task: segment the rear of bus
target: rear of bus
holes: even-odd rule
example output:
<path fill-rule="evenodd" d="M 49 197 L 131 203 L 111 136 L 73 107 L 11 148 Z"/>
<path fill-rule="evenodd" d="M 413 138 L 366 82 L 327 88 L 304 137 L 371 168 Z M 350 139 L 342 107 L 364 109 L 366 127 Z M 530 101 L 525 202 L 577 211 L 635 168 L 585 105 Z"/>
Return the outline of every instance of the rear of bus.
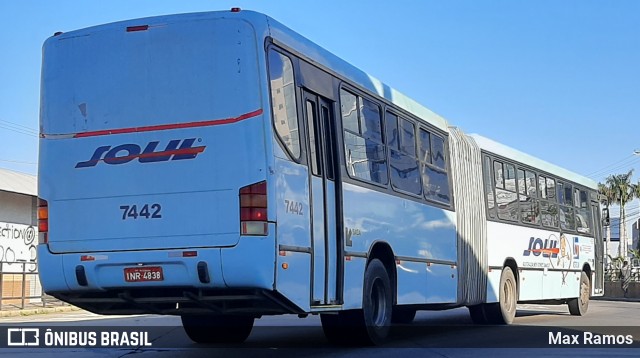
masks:
<path fill-rule="evenodd" d="M 121 22 L 55 35 L 46 41 L 43 51 L 39 185 L 40 246 L 38 251 L 42 286 L 47 293 L 93 312 L 108 314 L 127 313 L 189 313 L 205 311 L 255 312 L 282 309 L 274 292 L 275 230 L 273 205 L 267 194 L 273 190 L 268 174 L 271 149 L 271 125 L 264 101 L 267 87 L 264 60 L 264 39 L 250 19 L 265 21 L 259 14 L 224 12 L 168 16 Z"/>

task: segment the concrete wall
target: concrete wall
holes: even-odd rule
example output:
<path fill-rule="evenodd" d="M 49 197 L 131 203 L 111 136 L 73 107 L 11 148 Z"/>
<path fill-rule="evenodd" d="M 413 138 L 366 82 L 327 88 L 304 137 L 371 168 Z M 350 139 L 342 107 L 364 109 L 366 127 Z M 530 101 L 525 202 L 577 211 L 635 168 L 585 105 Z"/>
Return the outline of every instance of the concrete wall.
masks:
<path fill-rule="evenodd" d="M 624 293 L 622 290 L 622 285 L 621 281 L 606 281 L 605 284 L 605 290 L 604 297 L 620 298 L 624 298 Z M 640 298 L 640 282 L 631 282 L 629 286 L 628 291 L 627 298 Z"/>
<path fill-rule="evenodd" d="M 37 225 L 36 208 L 37 210 L 37 198 L 27 195 L 8 192 L 4 191 L 0 191 L 0 222 L 4 222 L 29 225 Z"/>

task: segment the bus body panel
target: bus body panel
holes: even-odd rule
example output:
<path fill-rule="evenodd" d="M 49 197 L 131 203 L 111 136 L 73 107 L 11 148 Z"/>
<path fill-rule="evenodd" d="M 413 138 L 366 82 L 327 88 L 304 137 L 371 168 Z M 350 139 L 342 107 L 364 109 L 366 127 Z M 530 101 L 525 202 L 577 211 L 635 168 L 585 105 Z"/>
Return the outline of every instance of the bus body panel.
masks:
<path fill-rule="evenodd" d="M 455 220 L 455 214 L 449 211 L 346 183 L 343 186 L 344 200 L 344 217 L 346 234 L 345 251 L 366 254 L 376 242 L 386 242 L 392 247 L 393 253 L 401 263 L 395 266 L 398 277 L 397 295 L 403 304 L 437 303 L 455 303 L 457 299 L 457 242 Z M 345 269 L 345 276 L 349 277 L 353 273 Z M 409 269 L 403 265 L 408 262 Z"/>
<path fill-rule="evenodd" d="M 81 257 L 88 254 L 69 254 L 63 255 L 63 268 L 66 277 L 72 277 L 68 282 L 70 289 L 75 292 L 115 289 L 178 287 L 182 286 L 188 281 L 192 287 L 211 287 L 224 288 L 225 284 L 222 278 L 220 259 L 220 249 L 202 249 L 197 251 L 197 256 L 187 258 L 182 256 L 180 251 L 152 251 L 146 250 L 99 254 L 89 254 L 96 259 L 92 261 L 82 261 Z M 126 268 L 142 268 L 144 267 L 161 267 L 163 278 L 161 282 L 153 281 L 126 282 Z M 198 281 L 197 264 L 202 261 L 207 263 L 211 282 L 206 284 Z M 84 287 L 77 282 L 75 273 L 78 266 L 83 266 L 88 284 Z"/>
<path fill-rule="evenodd" d="M 499 268 L 503 267 L 506 257 L 515 259 L 519 272 L 519 299 L 523 301 L 531 300 L 554 299 L 576 297 L 579 290 L 579 280 L 581 272 L 586 265 L 594 274 L 595 270 L 594 238 L 569 233 L 561 235 L 558 231 L 513 225 L 489 221 L 487 226 L 488 242 L 489 266 L 493 268 L 491 272 L 499 272 Z M 489 275 L 488 290 L 494 290 L 499 286 L 500 278 L 499 274 Z"/>
<path fill-rule="evenodd" d="M 40 268 L 38 272 L 43 291 L 48 293 L 55 292 L 69 292 L 69 287 L 63 266 L 62 259 L 63 261 L 63 255 L 51 254 L 46 245 L 38 245 L 37 249 L 38 255 L 38 264 Z"/>
<path fill-rule="evenodd" d="M 309 207 L 309 189 L 308 170 L 306 166 L 276 157 L 275 160 L 275 198 L 276 214 L 278 219 L 277 240 L 279 245 L 294 247 L 311 250 L 310 212 Z"/>
<path fill-rule="evenodd" d="M 259 75 L 262 42 L 258 40 L 253 24 L 241 19 L 227 19 L 210 14 L 195 21 L 189 16 L 167 16 L 119 22 L 66 33 L 49 38 L 44 45 L 43 53 L 41 120 L 42 129 L 44 134 L 64 134 L 231 118 L 262 108 Z M 134 32 L 126 31 L 129 26 L 148 25 L 148 29 Z"/>
<path fill-rule="evenodd" d="M 421 262 L 415 262 L 404 260 L 398 260 L 396 265 L 397 279 L 397 304 L 444 303 L 457 303 L 457 268 L 455 265 L 445 264 L 447 265 Z"/>
<path fill-rule="evenodd" d="M 276 253 L 275 244 L 275 225 L 271 223 L 268 228 L 270 234 L 266 236 L 242 236 L 237 245 L 231 248 L 225 248 L 221 249 L 221 262 L 224 281 L 227 287 L 238 288 L 248 287 L 271 290 L 275 289 L 275 257 Z"/>
<path fill-rule="evenodd" d="M 296 307 L 285 308 L 262 295 L 260 290 L 275 290 L 276 220 L 270 115 L 263 109 L 268 90 L 263 46 L 267 27 L 264 15 L 248 13 L 249 20 L 218 13 L 210 13 L 140 19 L 99 26 L 52 37 L 45 43 L 43 60 L 39 189 L 40 197 L 48 202 L 49 214 L 48 244 L 39 246 L 44 291 L 97 313 L 157 313 L 180 314 L 176 301 L 189 312 L 212 312 L 212 301 L 224 309 L 224 301 L 213 297 L 223 294 L 230 303 L 239 298 L 234 308 L 249 313 L 296 311 Z M 269 230 L 267 236 L 241 236 L 239 188 L 267 180 Z M 125 268 L 161 267 L 162 281 L 127 282 Z M 143 30 L 128 31 L 128 27 L 140 25 Z M 139 297 L 125 298 L 134 293 Z"/>
<path fill-rule="evenodd" d="M 350 240 L 347 240 L 345 250 L 354 252 L 367 253 L 374 242 L 379 241 L 388 242 L 393 249 L 395 256 L 415 258 L 425 260 L 435 260 L 455 264 L 457 259 L 455 214 L 449 211 L 432 206 L 416 202 L 351 184 L 343 184 L 345 226 L 347 230 L 351 230 Z"/>
<path fill-rule="evenodd" d="M 269 146 L 266 139 L 271 128 L 262 109 L 261 65 L 264 61 L 253 25 L 243 20 L 219 18 L 167 17 L 160 17 L 105 25 L 51 37 L 44 46 L 41 128 L 45 138 L 41 140 L 40 196 L 48 201 L 50 212 L 49 248 L 53 253 L 234 246 L 239 240 L 239 187 L 266 179 Z M 148 25 L 147 30 L 130 32 L 127 27 L 138 25 Z"/>
<path fill-rule="evenodd" d="M 201 129 L 197 138 L 206 149 L 195 158 L 162 162 L 140 162 L 136 160 L 123 164 L 111 165 L 102 162 L 91 168 L 73 168 L 79 157 L 75 149 L 84 147 L 84 138 L 47 140 L 43 145 L 44 156 L 56 156 L 58 165 L 44 168 L 41 172 L 44 178 L 51 177 L 41 195 L 48 199 L 51 215 L 50 219 L 49 246 L 54 253 L 154 249 L 186 247 L 233 246 L 238 242 L 240 225 L 238 189 L 242 186 L 266 179 L 265 145 L 263 120 L 260 116 L 237 123 Z M 120 138 L 127 135 L 108 136 L 107 141 L 143 143 L 147 140 Z M 155 135 L 171 138 L 181 138 L 183 130 L 174 130 Z M 238 141 L 237 132 L 252 133 L 253 140 Z"/>
<path fill-rule="evenodd" d="M 275 201 L 276 213 L 278 220 L 277 233 L 278 253 L 276 261 L 276 289 L 298 306 L 308 312 L 311 300 L 311 278 L 312 252 L 309 201 L 309 187 L 308 170 L 306 166 L 288 160 L 286 155 L 278 143 L 274 141 L 275 165 L 274 163 Z"/>
<path fill-rule="evenodd" d="M 364 284 L 364 279 L 363 281 L 367 263 L 367 258 L 358 256 L 346 256 L 345 259 L 344 269 L 345 273 L 344 278 L 344 300 L 342 308 L 346 310 L 353 309 L 361 309 L 362 305 Z"/>
<path fill-rule="evenodd" d="M 311 252 L 285 251 L 277 256 L 276 267 L 276 285 L 277 291 L 281 293 L 297 306 L 307 313 L 311 311 L 310 303 L 311 301 Z"/>

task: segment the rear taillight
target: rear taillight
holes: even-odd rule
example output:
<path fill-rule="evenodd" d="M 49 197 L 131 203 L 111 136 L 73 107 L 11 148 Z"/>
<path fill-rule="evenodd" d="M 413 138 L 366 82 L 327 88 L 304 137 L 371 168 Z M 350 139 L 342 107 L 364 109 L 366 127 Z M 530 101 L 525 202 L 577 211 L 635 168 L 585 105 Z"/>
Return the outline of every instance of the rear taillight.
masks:
<path fill-rule="evenodd" d="M 264 181 L 241 188 L 239 192 L 240 200 L 240 210 L 241 232 L 242 235 L 256 235 L 263 236 L 268 234 L 267 213 L 267 188 L 266 181 Z"/>
<path fill-rule="evenodd" d="M 38 219 L 39 244 L 48 244 L 48 220 L 49 218 L 48 203 L 47 201 L 39 198 L 38 203 L 37 213 Z"/>

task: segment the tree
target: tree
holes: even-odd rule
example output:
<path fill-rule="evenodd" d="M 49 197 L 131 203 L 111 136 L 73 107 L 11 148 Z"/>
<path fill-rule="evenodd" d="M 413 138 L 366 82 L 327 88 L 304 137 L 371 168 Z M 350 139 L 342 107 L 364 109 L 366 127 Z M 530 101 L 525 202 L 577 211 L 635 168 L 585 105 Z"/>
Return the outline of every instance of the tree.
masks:
<path fill-rule="evenodd" d="M 615 193 L 612 186 L 608 184 L 598 183 L 598 191 L 600 195 L 601 200 L 601 204 L 605 205 L 605 208 L 609 211 L 610 204 L 615 202 L 616 198 Z M 611 225 L 607 225 L 606 230 L 605 254 L 607 257 L 611 257 L 609 254 L 609 244 L 611 237 Z"/>
<path fill-rule="evenodd" d="M 615 203 L 620 206 L 620 218 L 619 227 L 620 235 L 619 256 L 627 257 L 627 251 L 626 227 L 625 222 L 625 205 L 635 197 L 636 190 L 635 185 L 631 183 L 631 177 L 634 170 L 631 170 L 625 174 L 611 175 L 607 177 L 606 182 L 608 186 L 611 186 L 614 192 Z"/>
<path fill-rule="evenodd" d="M 634 194 L 636 198 L 640 199 L 640 179 L 636 185 L 635 183 L 634 190 Z M 640 259 L 640 237 L 639 237 L 636 245 L 635 250 L 638 254 L 639 253 L 636 257 L 639 259 Z M 640 218 L 638 221 L 638 228 L 640 231 Z"/>

